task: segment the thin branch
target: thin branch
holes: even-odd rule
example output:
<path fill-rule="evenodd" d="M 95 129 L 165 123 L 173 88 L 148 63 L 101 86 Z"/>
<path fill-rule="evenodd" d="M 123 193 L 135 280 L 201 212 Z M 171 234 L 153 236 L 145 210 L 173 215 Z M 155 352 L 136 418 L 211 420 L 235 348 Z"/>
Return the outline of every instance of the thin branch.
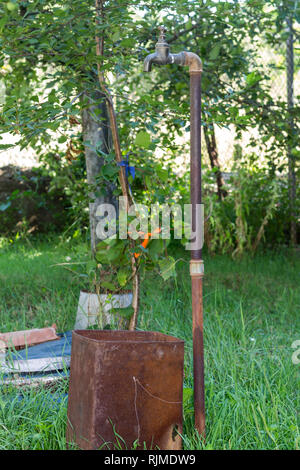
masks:
<path fill-rule="evenodd" d="M 176 33 L 170 38 L 169 38 L 167 42 L 170 43 L 174 42 L 175 41 L 180 37 L 196 29 L 200 26 L 199 23 L 197 23 L 188 29 L 184 29 L 183 31 Z"/>

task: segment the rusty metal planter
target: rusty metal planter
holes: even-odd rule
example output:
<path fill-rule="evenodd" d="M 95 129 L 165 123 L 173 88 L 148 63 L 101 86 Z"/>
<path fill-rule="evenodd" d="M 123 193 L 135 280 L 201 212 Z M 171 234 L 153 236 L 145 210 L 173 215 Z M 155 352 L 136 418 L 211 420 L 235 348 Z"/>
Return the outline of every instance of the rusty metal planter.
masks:
<path fill-rule="evenodd" d="M 182 414 L 183 369 L 184 359 L 184 341 L 174 337 L 154 332 L 96 330 L 74 330 L 72 340 L 72 347 L 68 410 L 67 443 L 74 442 L 80 449 L 130 449 L 138 443 L 137 448 L 175 450 L 181 448 Z M 118 439 L 116 433 L 122 437 Z"/>

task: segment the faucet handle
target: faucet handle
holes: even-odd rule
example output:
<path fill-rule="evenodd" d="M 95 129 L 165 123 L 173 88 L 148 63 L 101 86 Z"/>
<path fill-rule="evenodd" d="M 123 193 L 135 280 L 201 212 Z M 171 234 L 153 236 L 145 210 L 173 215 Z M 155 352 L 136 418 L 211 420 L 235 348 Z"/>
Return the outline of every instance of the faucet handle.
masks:
<path fill-rule="evenodd" d="M 166 29 L 163 25 L 158 27 L 159 32 L 159 36 L 158 41 L 160 43 L 164 43 L 166 42 L 165 37 Z"/>

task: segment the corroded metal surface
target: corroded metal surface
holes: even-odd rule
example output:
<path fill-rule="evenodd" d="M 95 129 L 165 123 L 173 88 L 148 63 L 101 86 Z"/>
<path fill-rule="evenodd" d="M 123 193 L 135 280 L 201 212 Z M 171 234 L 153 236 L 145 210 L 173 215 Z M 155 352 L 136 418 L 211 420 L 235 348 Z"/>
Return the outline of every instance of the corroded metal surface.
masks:
<path fill-rule="evenodd" d="M 197 270 L 191 270 L 192 296 L 193 338 L 193 358 L 194 380 L 194 398 L 195 420 L 195 427 L 202 436 L 205 436 L 205 406 L 204 397 L 205 393 L 204 384 L 204 355 L 203 332 L 203 282 L 204 268 L 202 258 L 202 250 L 199 249 L 191 251 L 191 266 L 200 268 Z M 191 104 L 190 119 L 191 144 L 190 151 L 191 166 L 190 177 L 191 185 L 192 223 L 192 229 L 194 233 L 198 230 L 196 226 L 197 220 L 195 210 L 196 206 L 202 202 L 201 158 L 201 72 L 190 71 L 190 106 Z"/>
<path fill-rule="evenodd" d="M 201 435 L 205 436 L 205 414 L 204 391 L 204 363 L 203 330 L 203 321 L 202 284 L 203 280 L 202 277 L 192 277 L 192 300 L 193 322 L 193 356 L 194 378 L 194 396 L 195 418 L 195 427 Z"/>
<path fill-rule="evenodd" d="M 74 442 L 80 449 L 130 449 L 134 447 L 151 450 L 156 448 L 172 450 L 181 449 L 182 411 L 184 344 L 182 340 L 155 332 L 92 330 L 74 330 L 72 340 L 71 365 L 68 410 L 67 443 Z"/>

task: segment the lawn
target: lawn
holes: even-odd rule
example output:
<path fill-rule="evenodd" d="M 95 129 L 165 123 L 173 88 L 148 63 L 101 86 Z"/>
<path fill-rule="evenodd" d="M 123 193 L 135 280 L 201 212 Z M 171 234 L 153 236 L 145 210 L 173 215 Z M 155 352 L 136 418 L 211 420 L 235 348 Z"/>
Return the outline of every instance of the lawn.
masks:
<path fill-rule="evenodd" d="M 205 365 L 207 438 L 205 444 L 200 442 L 193 430 L 192 402 L 187 400 L 184 405 L 185 416 L 183 437 L 185 449 L 300 449 L 299 416 L 299 366 L 292 363 L 292 343 L 300 338 L 300 281 L 300 257 L 285 250 L 269 252 L 235 261 L 224 255 L 212 256 L 205 254 L 204 306 L 205 318 Z M 86 249 L 84 242 L 69 243 L 58 238 L 45 241 L 19 241 L 12 243 L 2 240 L 0 247 L 0 326 L 3 331 L 49 326 L 56 322 L 59 332 L 73 328 L 80 287 L 80 283 L 70 272 L 55 264 L 65 262 L 67 255 L 73 261 L 81 260 Z M 51 391 L 42 388 L 37 390 L 23 390 L 2 388 L 0 395 L 0 449 L 65 449 L 66 400 L 57 403 L 51 399 Z M 142 282 L 141 310 L 139 324 L 139 329 L 154 330 L 180 337 L 186 341 L 185 388 L 192 387 L 191 349 L 191 297 L 187 257 L 177 263 L 178 271 L 177 279 L 164 283 L 152 273 Z M 65 392 L 68 385 L 64 383 L 59 391 Z M 20 399 L 21 393 L 26 399 Z"/>

